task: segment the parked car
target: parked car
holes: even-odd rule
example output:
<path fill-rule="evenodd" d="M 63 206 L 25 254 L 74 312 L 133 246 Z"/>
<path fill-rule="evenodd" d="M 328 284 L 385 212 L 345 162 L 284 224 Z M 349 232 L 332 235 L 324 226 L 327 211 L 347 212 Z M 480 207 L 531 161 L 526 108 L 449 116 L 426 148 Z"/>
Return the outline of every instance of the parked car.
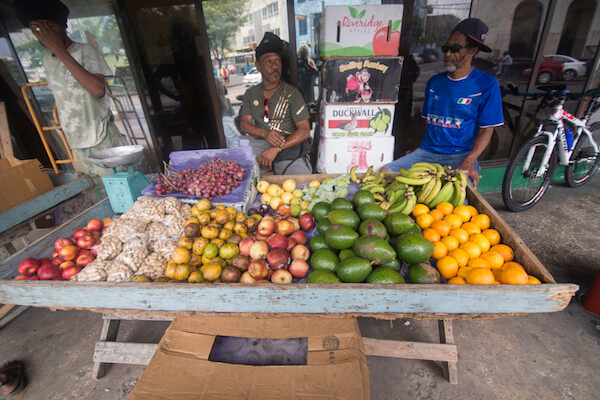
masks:
<path fill-rule="evenodd" d="M 553 80 L 558 80 L 562 78 L 563 74 L 563 70 L 564 62 L 555 61 L 548 57 L 544 56 L 541 64 L 537 78 L 537 83 L 545 84 Z M 532 68 L 528 68 L 522 71 L 522 76 L 527 79 L 531 76 Z"/>
<path fill-rule="evenodd" d="M 585 76 L 586 74 L 587 66 L 586 62 L 578 60 L 570 56 L 553 54 L 551 55 L 546 55 L 544 56 L 554 61 L 563 63 L 562 75 L 562 79 L 568 81 L 572 80 L 579 76 Z"/>
<path fill-rule="evenodd" d="M 243 84 L 247 87 L 256 85 L 262 82 L 262 77 L 259 71 L 254 67 L 243 77 Z"/>

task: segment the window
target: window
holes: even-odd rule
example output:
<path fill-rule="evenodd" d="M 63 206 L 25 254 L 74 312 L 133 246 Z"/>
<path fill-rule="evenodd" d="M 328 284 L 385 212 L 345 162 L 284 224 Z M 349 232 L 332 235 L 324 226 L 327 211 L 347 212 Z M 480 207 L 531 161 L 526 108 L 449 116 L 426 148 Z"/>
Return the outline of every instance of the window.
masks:
<path fill-rule="evenodd" d="M 268 18 L 273 17 L 278 15 L 278 3 L 275 2 L 270 4 L 266 6 L 262 9 L 262 14 L 263 18 Z"/>
<path fill-rule="evenodd" d="M 304 19 L 300 19 L 299 22 L 299 35 L 306 35 L 308 31 L 307 26 L 307 22 L 306 18 Z"/>

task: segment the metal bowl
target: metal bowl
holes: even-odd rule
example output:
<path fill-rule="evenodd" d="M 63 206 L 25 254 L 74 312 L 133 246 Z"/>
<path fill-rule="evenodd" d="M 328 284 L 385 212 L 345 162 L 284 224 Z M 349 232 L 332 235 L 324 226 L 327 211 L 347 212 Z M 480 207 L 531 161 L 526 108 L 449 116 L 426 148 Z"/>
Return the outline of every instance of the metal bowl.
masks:
<path fill-rule="evenodd" d="M 125 146 L 121 146 L 104 149 L 93 153 L 88 156 L 88 160 L 94 164 L 104 167 L 110 168 L 134 164 L 137 161 L 143 156 L 144 148 L 142 145 L 129 145 Z"/>

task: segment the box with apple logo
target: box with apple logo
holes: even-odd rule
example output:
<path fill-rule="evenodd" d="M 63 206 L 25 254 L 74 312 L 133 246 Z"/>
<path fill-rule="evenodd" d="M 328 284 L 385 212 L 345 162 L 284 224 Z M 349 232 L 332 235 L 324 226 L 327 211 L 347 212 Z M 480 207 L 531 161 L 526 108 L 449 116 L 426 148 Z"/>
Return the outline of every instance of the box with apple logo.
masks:
<path fill-rule="evenodd" d="M 338 138 L 328 138 L 322 137 L 319 142 L 317 161 L 316 168 L 319 173 L 344 173 L 350 170 L 354 165 L 358 166 L 357 172 L 365 172 L 369 166 L 373 166 L 376 171 L 383 165 L 393 161 L 395 140 L 394 136 L 383 136 L 381 137 L 374 137 L 354 138 L 350 137 Z"/>
<path fill-rule="evenodd" d="M 392 132 L 392 128 L 395 108 L 395 104 L 384 103 L 370 104 L 326 104 L 322 103 L 320 110 L 320 131 L 321 137 L 331 138 L 344 137 L 355 137 L 390 136 Z"/>
<path fill-rule="evenodd" d="M 403 9 L 403 5 L 374 5 L 362 6 L 358 5 L 350 6 L 326 6 L 320 19 L 319 57 L 336 56 L 398 56 Z"/>
<path fill-rule="evenodd" d="M 164 334 L 153 357 L 140 378 L 130 396 L 129 400 L 174 399 L 336 399 L 360 400 L 369 398 L 369 375 L 363 343 L 356 318 L 344 318 L 280 316 L 258 317 L 254 315 L 213 315 L 177 315 Z M 232 348 L 225 353 L 218 349 L 229 339 L 248 339 L 246 344 Z"/>
<path fill-rule="evenodd" d="M 322 89 L 322 95 L 324 102 L 329 104 L 342 103 L 396 103 L 398 98 L 400 78 L 403 62 L 403 57 L 333 57 L 326 60 L 323 65 L 322 76 L 323 80 Z"/>

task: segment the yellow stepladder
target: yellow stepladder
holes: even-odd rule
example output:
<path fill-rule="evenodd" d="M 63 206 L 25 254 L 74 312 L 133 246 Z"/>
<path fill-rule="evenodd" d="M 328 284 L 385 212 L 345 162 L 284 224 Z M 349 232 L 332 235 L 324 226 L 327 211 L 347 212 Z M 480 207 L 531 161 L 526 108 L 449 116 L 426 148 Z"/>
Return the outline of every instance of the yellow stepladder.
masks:
<path fill-rule="evenodd" d="M 48 81 L 42 81 L 43 82 L 28 83 L 22 86 L 21 90 L 28 109 L 51 163 L 55 173 L 59 173 L 58 168 L 58 164 L 66 164 L 71 163 L 75 171 L 77 172 L 77 168 L 75 166 L 73 155 L 59 121 L 57 113 L 56 104 L 54 104 L 52 114 L 56 125 L 48 126 L 41 126 L 41 125 L 29 98 L 28 93 L 28 89 L 35 86 L 43 86 L 48 85 Z M 54 130 L 58 131 L 67 152 L 69 159 L 55 159 L 53 154 L 45 137 L 45 132 Z"/>

